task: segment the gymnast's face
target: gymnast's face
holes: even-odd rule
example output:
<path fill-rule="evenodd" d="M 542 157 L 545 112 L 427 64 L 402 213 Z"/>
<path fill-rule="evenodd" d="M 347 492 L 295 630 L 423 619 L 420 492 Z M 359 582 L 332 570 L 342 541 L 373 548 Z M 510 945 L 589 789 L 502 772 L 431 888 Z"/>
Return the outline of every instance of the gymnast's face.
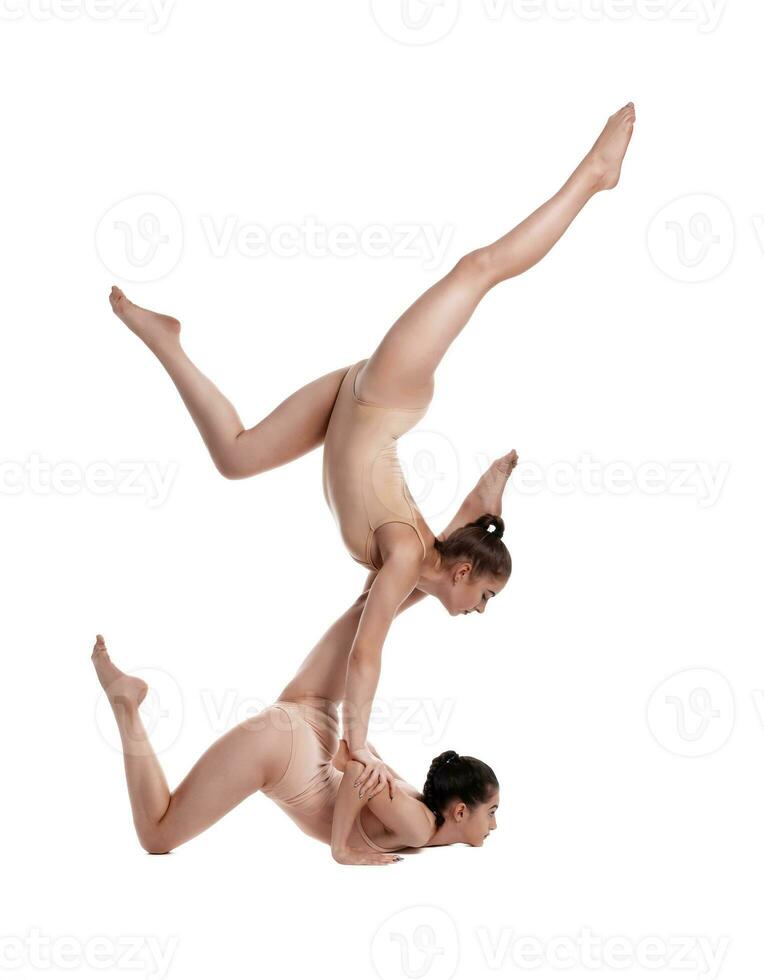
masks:
<path fill-rule="evenodd" d="M 492 787 L 485 802 L 471 808 L 461 801 L 456 801 L 452 806 L 449 818 L 454 820 L 457 824 L 461 841 L 471 846 L 479 847 L 483 845 L 489 834 L 497 828 L 496 814 L 499 804 L 499 787 Z"/>
<path fill-rule="evenodd" d="M 504 588 L 507 580 L 501 580 L 489 575 L 484 575 L 475 579 L 471 577 L 472 566 L 469 561 L 459 561 L 449 570 L 445 595 L 440 599 L 451 615 L 461 615 L 473 612 L 484 613 L 487 603 Z"/>

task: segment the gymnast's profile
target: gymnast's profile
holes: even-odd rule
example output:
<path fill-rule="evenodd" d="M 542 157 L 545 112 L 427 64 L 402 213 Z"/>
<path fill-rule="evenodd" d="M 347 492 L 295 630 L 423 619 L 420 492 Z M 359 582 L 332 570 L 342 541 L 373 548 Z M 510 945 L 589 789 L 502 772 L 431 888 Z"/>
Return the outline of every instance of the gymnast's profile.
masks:
<path fill-rule="evenodd" d="M 500 283 L 524 273 L 542 259 L 559 240 L 582 209 L 597 193 L 616 187 L 637 115 L 631 102 L 610 116 L 600 135 L 558 192 L 501 239 L 463 255 L 452 269 L 413 303 L 385 334 L 371 356 L 325 374 L 290 395 L 256 425 L 246 430 L 232 404 L 192 362 L 181 346 L 178 320 L 136 306 L 115 286 L 109 295 L 113 311 L 157 357 L 174 383 L 222 476 L 233 480 L 249 477 L 285 464 L 323 445 L 323 492 L 345 547 L 354 560 L 368 570 L 366 602 L 350 647 L 344 691 L 343 732 L 351 760 L 361 763 L 369 780 L 386 785 L 392 795 L 397 777 L 370 749 L 367 740 L 370 713 L 381 670 L 382 652 L 390 626 L 401 605 L 432 596 L 452 615 L 480 613 L 506 588 L 513 565 L 503 539 L 504 525 L 493 504 L 496 484 L 505 484 L 518 459 L 515 451 L 496 460 L 445 531 L 437 536 L 428 526 L 409 491 L 397 454 L 396 441 L 423 418 L 433 397 L 435 370 L 486 294 Z M 305 548 L 304 563 L 315 561 L 313 548 Z"/>
<path fill-rule="evenodd" d="M 459 843 L 479 847 L 497 826 L 496 813 L 499 806 L 499 782 L 493 770 L 483 761 L 448 750 L 433 760 L 421 792 L 391 768 L 396 789 L 391 798 L 382 784 L 366 790 L 363 764 L 351 758 L 346 742 L 339 739 L 339 710 L 350 651 L 365 604 L 360 598 L 327 630 L 274 703 L 224 734 L 201 757 L 171 793 L 138 711 L 148 689 L 145 682 L 118 669 L 109 656 L 103 636 L 97 635 L 91 659 L 115 717 L 121 740 L 129 800 L 139 844 L 151 854 L 164 854 L 197 836 L 258 790 L 273 800 L 304 833 L 330 846 L 334 860 L 347 865 L 383 865 L 401 860 L 401 850 Z"/>

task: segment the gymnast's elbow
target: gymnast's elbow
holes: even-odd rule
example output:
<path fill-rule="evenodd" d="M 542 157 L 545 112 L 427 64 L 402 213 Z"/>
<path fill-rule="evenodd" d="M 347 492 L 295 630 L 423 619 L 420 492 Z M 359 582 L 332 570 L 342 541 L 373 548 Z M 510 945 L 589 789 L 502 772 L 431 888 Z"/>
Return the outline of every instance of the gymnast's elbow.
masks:
<path fill-rule="evenodd" d="M 359 761 L 351 758 L 345 765 L 344 772 L 347 777 L 354 780 L 364 773 L 365 765 Z"/>

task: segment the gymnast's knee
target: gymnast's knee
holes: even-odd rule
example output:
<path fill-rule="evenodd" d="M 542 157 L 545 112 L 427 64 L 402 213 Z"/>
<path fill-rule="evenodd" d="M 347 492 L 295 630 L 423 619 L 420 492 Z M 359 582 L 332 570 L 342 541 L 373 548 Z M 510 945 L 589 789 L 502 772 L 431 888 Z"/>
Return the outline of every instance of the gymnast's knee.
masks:
<path fill-rule="evenodd" d="M 486 287 L 492 284 L 496 274 L 496 265 L 494 255 L 489 245 L 470 252 L 462 256 L 457 263 L 454 270 L 471 279 L 479 282 Z"/>

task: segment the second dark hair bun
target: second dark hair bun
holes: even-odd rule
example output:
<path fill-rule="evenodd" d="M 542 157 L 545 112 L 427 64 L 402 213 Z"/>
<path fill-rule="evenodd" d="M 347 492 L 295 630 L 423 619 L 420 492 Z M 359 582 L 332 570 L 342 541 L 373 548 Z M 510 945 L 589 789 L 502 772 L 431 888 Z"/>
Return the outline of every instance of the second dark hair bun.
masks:
<path fill-rule="evenodd" d="M 500 516 L 485 514 L 472 523 L 472 525 L 480 527 L 487 532 L 492 534 L 500 540 L 503 536 L 505 525 L 503 520 Z M 491 530 L 492 525 L 494 529 Z"/>

